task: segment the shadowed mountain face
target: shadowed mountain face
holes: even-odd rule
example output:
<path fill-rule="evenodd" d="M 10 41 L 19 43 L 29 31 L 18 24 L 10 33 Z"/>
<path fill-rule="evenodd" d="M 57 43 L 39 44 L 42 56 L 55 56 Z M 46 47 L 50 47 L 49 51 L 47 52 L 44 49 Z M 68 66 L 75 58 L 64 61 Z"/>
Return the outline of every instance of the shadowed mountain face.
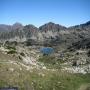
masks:
<path fill-rule="evenodd" d="M 16 22 L 16 23 L 12 25 L 12 30 L 13 30 L 20 29 L 18 30 L 23 29 L 23 25 L 20 23 Z"/>
<path fill-rule="evenodd" d="M 90 21 L 87 22 L 83 24 L 73 26 L 68 28 L 70 31 L 70 29 L 73 30 L 71 29 L 83 30 L 90 30 Z"/>
<path fill-rule="evenodd" d="M 67 28 L 58 24 L 57 24 L 50 22 L 43 25 L 38 28 L 33 25 L 29 25 L 23 26 L 22 24 L 18 23 L 16 23 L 12 25 L 5 25 L 1 24 L 0 27 L 0 41 L 8 41 L 12 40 L 13 41 L 17 41 L 21 42 L 25 41 L 29 39 L 31 39 L 37 42 L 37 43 L 40 42 L 38 43 L 43 42 L 45 45 L 46 43 L 54 45 L 55 44 L 62 44 L 67 45 L 65 46 L 71 45 L 76 42 L 80 41 L 87 38 L 90 38 L 90 21 L 87 22 L 83 24 L 78 25 Z"/>
<path fill-rule="evenodd" d="M 0 31 L 8 31 L 20 29 L 23 29 L 23 25 L 17 22 L 18 23 L 16 23 L 12 25 L 10 25 L 0 24 Z"/>
<path fill-rule="evenodd" d="M 65 30 L 67 28 L 63 26 L 61 26 L 61 25 L 50 22 L 48 23 L 43 25 L 39 27 L 39 30 L 47 32 L 49 30 L 56 31 Z"/>
<path fill-rule="evenodd" d="M 26 38 L 30 38 L 32 36 L 37 34 L 38 30 L 38 28 L 33 25 L 28 25 L 24 26 L 23 30 L 24 34 L 26 37 Z"/>
<path fill-rule="evenodd" d="M 0 24 L 0 31 L 8 31 L 12 29 L 13 28 L 9 25 Z"/>
<path fill-rule="evenodd" d="M 71 44 L 73 45 L 68 48 L 70 49 L 76 49 L 74 50 L 79 49 L 90 49 L 90 38 L 87 38 L 83 39 L 77 42 Z"/>

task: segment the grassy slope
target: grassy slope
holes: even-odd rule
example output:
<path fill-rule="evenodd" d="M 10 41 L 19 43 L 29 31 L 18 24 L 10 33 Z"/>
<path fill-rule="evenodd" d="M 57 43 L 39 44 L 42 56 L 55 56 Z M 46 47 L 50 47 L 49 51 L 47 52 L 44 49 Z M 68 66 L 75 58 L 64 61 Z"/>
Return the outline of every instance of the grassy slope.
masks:
<path fill-rule="evenodd" d="M 78 87 L 79 89 L 81 85 L 88 85 L 86 84 L 90 83 L 90 74 L 83 75 L 81 74 L 71 74 L 66 72 L 62 72 L 58 66 L 60 65 L 58 61 L 58 64 L 54 63 L 57 61 L 52 62 L 50 61 L 54 58 L 44 57 L 45 60 L 43 61 L 47 66 L 48 68 L 52 68 L 48 70 L 44 70 L 40 69 L 41 70 L 34 69 L 33 71 L 29 70 L 28 71 L 23 67 L 17 64 L 10 63 L 6 63 L 4 62 L 8 62 L 3 59 L 6 58 L 12 60 L 13 57 L 7 56 L 6 54 L 6 56 L 1 58 L 0 61 L 0 87 L 2 87 L 15 86 L 19 88 L 19 90 L 78 90 Z M 10 70 L 12 68 L 15 70 Z M 53 65 L 54 67 L 54 72 L 53 69 Z M 19 69 L 22 68 L 22 70 Z"/>
<path fill-rule="evenodd" d="M 87 84 L 82 84 L 78 90 L 90 90 L 90 83 L 85 83 Z"/>
<path fill-rule="evenodd" d="M 83 75 L 81 74 L 71 74 L 64 72 L 63 72 L 59 70 L 54 71 L 48 70 L 50 71 L 46 70 L 33 70 L 33 72 L 27 71 L 23 68 L 23 70 L 19 70 L 19 68 L 21 67 L 17 66 L 10 64 L 11 65 L 4 64 L 0 64 L 0 87 L 11 86 L 15 86 L 19 87 L 19 90 L 76 90 L 81 86 L 79 85 L 90 83 L 90 74 Z M 10 71 L 9 69 L 10 67 L 14 68 L 14 71 Z"/>

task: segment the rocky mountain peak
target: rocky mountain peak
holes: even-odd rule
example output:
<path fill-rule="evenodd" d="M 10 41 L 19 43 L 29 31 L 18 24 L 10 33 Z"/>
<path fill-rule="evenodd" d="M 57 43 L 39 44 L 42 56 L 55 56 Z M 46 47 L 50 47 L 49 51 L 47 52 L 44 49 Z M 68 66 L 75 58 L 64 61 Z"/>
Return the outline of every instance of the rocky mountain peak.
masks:
<path fill-rule="evenodd" d="M 79 25 L 86 26 L 90 26 L 90 21 L 87 22 L 83 24 L 81 24 Z"/>
<path fill-rule="evenodd" d="M 23 27 L 23 25 L 21 23 L 17 22 L 13 24 L 12 27 L 13 30 L 20 29 L 24 28 Z"/>
<path fill-rule="evenodd" d="M 53 30 L 54 31 L 58 31 L 66 29 L 67 28 L 58 24 L 56 24 L 52 22 L 49 22 L 39 27 L 39 30 L 44 31 Z"/>

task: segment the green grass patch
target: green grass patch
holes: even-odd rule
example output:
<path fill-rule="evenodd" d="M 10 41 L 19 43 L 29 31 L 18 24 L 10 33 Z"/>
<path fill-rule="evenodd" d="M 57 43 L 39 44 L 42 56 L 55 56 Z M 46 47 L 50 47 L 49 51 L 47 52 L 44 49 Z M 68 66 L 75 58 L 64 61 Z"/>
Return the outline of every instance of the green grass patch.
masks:
<path fill-rule="evenodd" d="M 16 48 L 12 46 L 6 46 L 6 49 L 12 50 L 16 50 Z"/>
<path fill-rule="evenodd" d="M 61 63 L 63 63 L 63 60 L 61 59 L 57 59 L 53 56 L 44 56 L 40 57 L 38 61 L 44 63 L 45 66 L 50 69 L 60 69 L 61 67 Z"/>
<path fill-rule="evenodd" d="M 18 53 L 14 50 L 11 50 L 6 53 L 8 54 L 13 54 Z"/>
<path fill-rule="evenodd" d="M 8 72 L 5 68 L 2 73 L 2 69 L 1 68 L 0 75 L 0 87 L 11 86 L 15 86 L 13 87 L 17 86 L 19 89 L 20 90 L 79 90 L 77 89 L 81 86 L 80 85 L 88 83 L 90 83 L 90 74 L 84 74 L 86 75 L 80 74 L 72 74 L 60 71 L 60 70 L 55 71 L 39 70 L 35 70 L 32 72 L 26 71 L 25 69 L 21 71 L 17 69 L 19 68 L 18 67 L 13 71 L 15 72 L 12 72 L 8 70 Z"/>

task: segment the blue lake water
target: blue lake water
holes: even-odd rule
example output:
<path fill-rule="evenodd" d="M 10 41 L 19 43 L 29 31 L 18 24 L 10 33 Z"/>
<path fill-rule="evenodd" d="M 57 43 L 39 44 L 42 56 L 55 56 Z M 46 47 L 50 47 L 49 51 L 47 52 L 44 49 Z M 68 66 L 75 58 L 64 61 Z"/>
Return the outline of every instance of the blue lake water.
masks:
<path fill-rule="evenodd" d="M 54 49 L 50 47 L 44 47 L 40 49 L 40 52 L 44 54 L 50 54 L 54 52 Z"/>

